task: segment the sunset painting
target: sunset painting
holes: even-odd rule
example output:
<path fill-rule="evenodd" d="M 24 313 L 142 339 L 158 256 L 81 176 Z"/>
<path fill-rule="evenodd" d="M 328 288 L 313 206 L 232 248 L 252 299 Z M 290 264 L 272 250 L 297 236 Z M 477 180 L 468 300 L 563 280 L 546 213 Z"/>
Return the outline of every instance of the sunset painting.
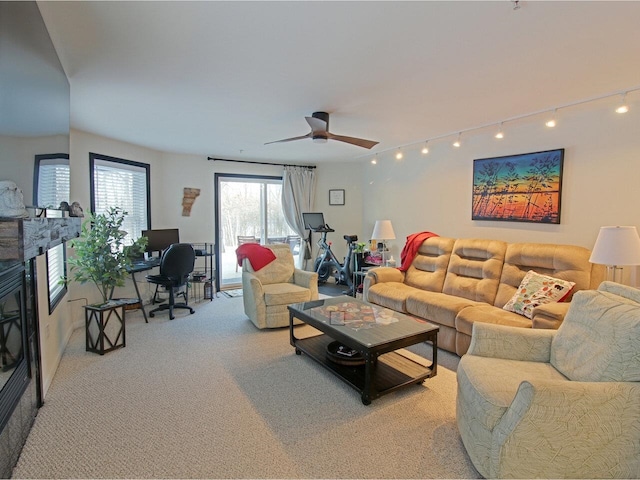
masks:
<path fill-rule="evenodd" d="M 511 221 L 560 224 L 561 186 L 564 149 L 547 151 L 494 158 L 478 159 L 474 160 L 473 173 L 473 193 L 472 220 Z"/>

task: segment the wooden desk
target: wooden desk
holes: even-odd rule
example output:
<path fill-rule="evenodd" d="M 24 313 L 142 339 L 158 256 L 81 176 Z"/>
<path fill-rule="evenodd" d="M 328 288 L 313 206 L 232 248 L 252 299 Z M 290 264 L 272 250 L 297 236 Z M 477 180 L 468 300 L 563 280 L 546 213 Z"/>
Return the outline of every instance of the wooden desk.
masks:
<path fill-rule="evenodd" d="M 138 301 L 139 309 L 141 309 L 146 323 L 148 323 L 148 320 L 141 295 L 138 288 L 136 279 L 134 274 L 141 272 L 150 270 L 160 265 L 160 257 L 154 257 L 149 260 L 134 262 L 130 268 L 127 268 L 127 271 L 131 276 L 137 296 Z M 113 298 L 113 288 L 110 295 L 110 298 Z"/>

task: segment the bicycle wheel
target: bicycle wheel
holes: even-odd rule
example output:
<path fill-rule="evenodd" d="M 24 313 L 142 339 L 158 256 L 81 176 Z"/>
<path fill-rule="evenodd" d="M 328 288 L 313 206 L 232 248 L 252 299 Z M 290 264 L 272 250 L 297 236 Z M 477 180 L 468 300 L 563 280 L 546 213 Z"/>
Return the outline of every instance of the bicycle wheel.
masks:
<path fill-rule="evenodd" d="M 317 258 L 314 265 L 314 269 L 318 274 L 318 283 L 326 283 L 331 274 L 332 268 L 326 263 L 321 263 L 321 258 Z"/>

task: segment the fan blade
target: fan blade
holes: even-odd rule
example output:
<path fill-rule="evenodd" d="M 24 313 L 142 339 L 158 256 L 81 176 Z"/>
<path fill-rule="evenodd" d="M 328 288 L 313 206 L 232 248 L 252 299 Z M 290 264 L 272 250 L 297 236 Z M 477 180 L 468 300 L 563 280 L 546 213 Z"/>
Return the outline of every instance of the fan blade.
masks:
<path fill-rule="evenodd" d="M 328 138 L 330 139 L 348 143 L 369 149 L 378 144 L 379 142 L 358 138 L 346 136 L 339 135 L 335 135 L 327 132 Z"/>
<path fill-rule="evenodd" d="M 294 137 L 265 143 L 265 145 L 269 144 L 278 143 L 288 142 L 307 138 L 311 138 L 312 134 L 313 133 L 309 133 L 309 134 L 302 136 Z"/>
<path fill-rule="evenodd" d="M 327 132 L 328 125 L 327 122 L 321 119 L 313 117 L 304 117 L 312 130 L 312 133 L 323 133 Z"/>

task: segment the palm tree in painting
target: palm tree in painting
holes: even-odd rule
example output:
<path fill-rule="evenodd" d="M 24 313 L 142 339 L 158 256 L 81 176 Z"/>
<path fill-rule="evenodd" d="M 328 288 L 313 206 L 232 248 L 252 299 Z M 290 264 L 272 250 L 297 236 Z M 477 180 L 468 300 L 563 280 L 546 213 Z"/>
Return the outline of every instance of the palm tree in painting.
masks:
<path fill-rule="evenodd" d="M 492 207 L 488 213 L 489 216 L 497 218 L 508 218 L 512 216 L 514 212 L 513 202 L 514 204 L 515 194 L 519 186 L 520 177 L 516 170 L 516 165 L 512 162 L 507 161 L 504 165 L 506 169 L 505 173 L 501 176 L 497 183 L 496 191 L 492 200 Z"/>
<path fill-rule="evenodd" d="M 474 182 L 474 186 L 473 197 L 474 201 L 473 208 L 473 216 L 487 217 L 491 198 L 495 193 L 500 171 L 500 162 L 485 162 L 482 166 Z"/>
<path fill-rule="evenodd" d="M 552 187 L 553 182 L 556 181 L 555 173 L 556 171 L 556 166 L 553 155 L 549 154 L 533 158 L 527 173 L 524 178 L 528 183 L 524 209 L 523 214 L 523 219 L 540 221 L 545 217 L 549 215 L 549 204 L 550 196 L 549 191 Z"/>

